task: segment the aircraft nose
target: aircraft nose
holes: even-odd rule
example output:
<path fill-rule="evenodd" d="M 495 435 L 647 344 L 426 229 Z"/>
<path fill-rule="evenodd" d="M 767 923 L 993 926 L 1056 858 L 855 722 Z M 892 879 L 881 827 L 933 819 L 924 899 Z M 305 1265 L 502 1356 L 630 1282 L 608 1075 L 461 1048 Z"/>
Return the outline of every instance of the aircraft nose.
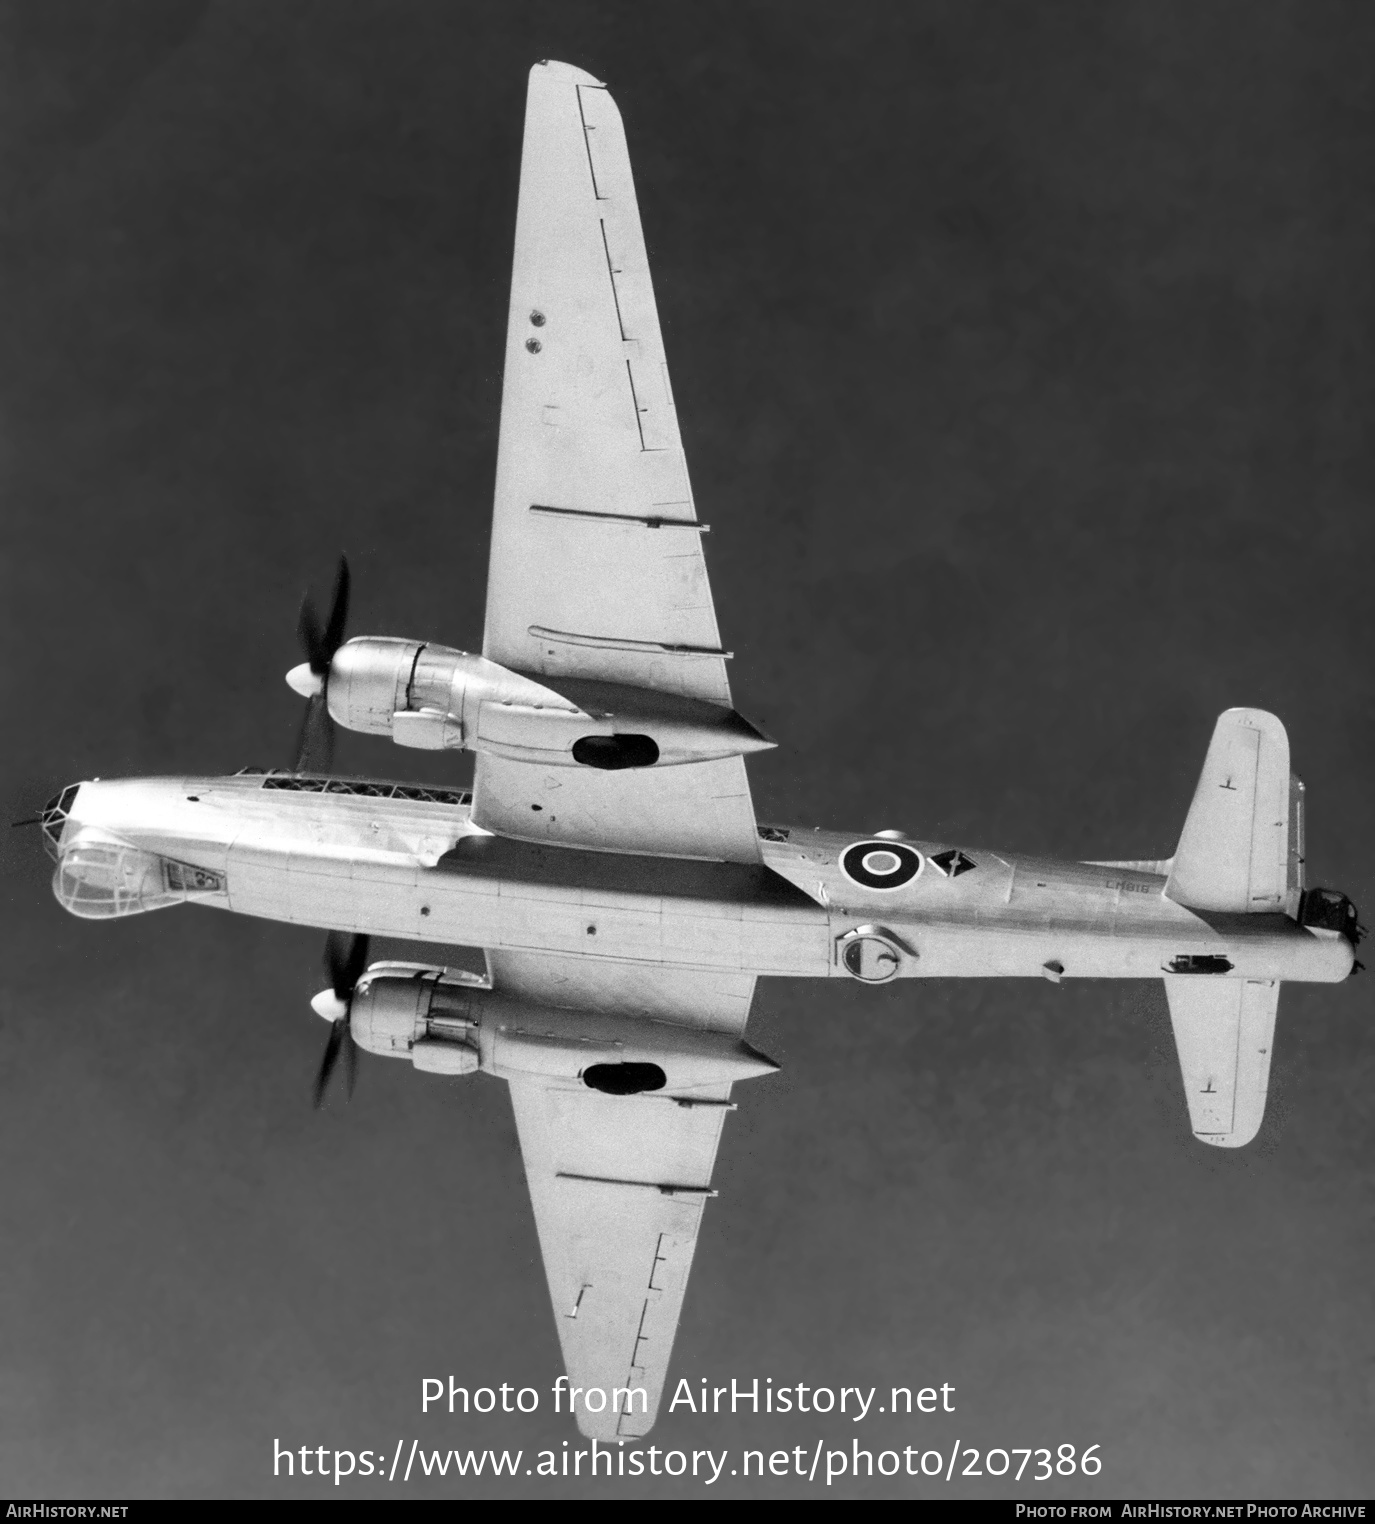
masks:
<path fill-rule="evenodd" d="M 68 786 L 47 802 L 41 813 L 42 831 L 45 849 L 54 860 L 58 858 L 63 830 L 73 808 L 82 784 L 78 783 Z"/>

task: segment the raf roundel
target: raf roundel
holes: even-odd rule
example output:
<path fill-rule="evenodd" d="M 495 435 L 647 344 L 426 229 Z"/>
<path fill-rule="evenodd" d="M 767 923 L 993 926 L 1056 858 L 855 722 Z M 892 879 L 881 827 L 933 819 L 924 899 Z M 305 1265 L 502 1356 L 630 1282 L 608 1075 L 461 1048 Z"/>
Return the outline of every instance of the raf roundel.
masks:
<path fill-rule="evenodd" d="M 922 869 L 922 856 L 914 849 L 901 843 L 880 840 L 859 842 L 846 849 L 840 860 L 842 870 L 850 881 L 865 889 L 883 891 L 897 889 L 912 881 Z"/>

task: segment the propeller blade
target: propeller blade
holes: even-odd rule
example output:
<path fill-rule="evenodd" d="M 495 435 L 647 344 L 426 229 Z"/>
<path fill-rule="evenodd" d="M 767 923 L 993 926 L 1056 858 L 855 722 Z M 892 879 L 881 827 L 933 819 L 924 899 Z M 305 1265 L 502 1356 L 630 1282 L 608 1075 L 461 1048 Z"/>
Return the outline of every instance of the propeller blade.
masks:
<path fill-rule="evenodd" d="M 351 1026 L 346 1025 L 344 1043 L 346 1090 L 346 1098 L 351 1100 L 353 1096 L 357 1077 L 357 1061 L 358 1047 L 352 1035 Z"/>
<path fill-rule="evenodd" d="M 297 633 L 312 678 L 306 675 L 304 668 L 293 668 L 286 680 L 295 690 L 309 696 L 297 746 L 295 771 L 329 772 L 333 761 L 334 725 L 328 709 L 327 692 L 329 672 L 334 655 L 344 640 L 349 605 L 351 578 L 346 557 L 341 555 L 336 571 L 335 584 L 328 617 L 323 625 L 309 593 L 304 596 L 299 610 Z"/>
<path fill-rule="evenodd" d="M 322 624 L 309 592 L 303 597 L 298 618 L 298 638 L 312 670 L 321 676 L 326 676 L 334 653 L 343 642 L 347 620 L 351 582 L 347 558 L 341 555 L 336 571 L 334 590 L 327 620 Z"/>
<path fill-rule="evenodd" d="M 327 773 L 332 765 L 334 746 L 334 723 L 328 712 L 326 694 L 322 691 L 308 698 L 299 733 L 293 772 Z"/>
<path fill-rule="evenodd" d="M 328 669 L 328 662 L 323 660 L 324 644 L 324 633 L 309 593 L 303 596 L 298 616 L 298 638 L 311 669 L 318 674 Z"/>
<path fill-rule="evenodd" d="M 326 976 L 337 998 L 346 1000 L 351 992 L 351 987 L 344 981 L 344 971 L 350 939 L 346 934 L 336 931 L 330 931 L 327 935 L 323 960 Z"/>
<path fill-rule="evenodd" d="M 350 594 L 351 578 L 346 556 L 341 555 L 337 569 L 332 604 L 324 635 L 325 648 L 328 652 L 326 665 L 343 642 L 347 619 Z"/>
<path fill-rule="evenodd" d="M 322 1060 L 315 1082 L 313 1094 L 313 1103 L 315 1110 L 321 1108 L 325 1091 L 336 1064 L 347 1033 L 348 1019 L 345 1015 L 332 1023 Z"/>
<path fill-rule="evenodd" d="M 365 971 L 368 965 L 370 946 L 370 939 L 365 933 L 353 936 L 349 949 L 346 964 L 346 974 L 351 992 Z"/>
<path fill-rule="evenodd" d="M 343 1001 L 348 1001 L 368 962 L 370 938 L 362 934 L 351 935 L 332 930 L 327 936 L 324 960 L 325 969 L 336 997 Z"/>
<path fill-rule="evenodd" d="M 351 1098 L 355 1087 L 357 1068 L 357 1046 L 352 1036 L 349 1008 L 354 990 L 368 963 L 370 939 L 367 935 L 332 931 L 327 935 L 323 961 L 332 992 L 344 1008 L 343 1014 L 333 1020 L 314 1090 L 314 1106 L 320 1108 L 327 1085 L 342 1052 L 344 1058 L 347 1097 Z"/>

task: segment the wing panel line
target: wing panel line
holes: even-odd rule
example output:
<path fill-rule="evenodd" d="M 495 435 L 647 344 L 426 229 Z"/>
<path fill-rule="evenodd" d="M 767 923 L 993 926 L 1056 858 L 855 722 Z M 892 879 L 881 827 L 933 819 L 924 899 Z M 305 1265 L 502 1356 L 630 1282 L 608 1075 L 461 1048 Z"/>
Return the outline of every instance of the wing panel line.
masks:
<path fill-rule="evenodd" d="M 703 1198 L 715 1198 L 719 1192 L 709 1186 L 697 1186 L 649 1181 L 626 1178 L 583 1174 L 564 1171 L 558 1171 L 555 1178 L 577 1181 L 652 1190 L 667 1196 L 695 1196 Z"/>
<path fill-rule="evenodd" d="M 640 440 L 641 452 L 647 452 L 644 436 L 642 414 L 635 388 L 633 372 L 628 355 L 625 363 Z M 619 321 L 619 304 L 617 304 L 618 316 Z M 614 279 L 613 281 L 613 296 L 614 294 Z M 621 334 L 624 340 L 623 329 Z"/>
<path fill-rule="evenodd" d="M 601 195 L 596 178 L 595 165 L 590 146 L 589 131 L 594 129 L 590 129 L 587 124 L 582 102 L 582 92 L 584 87 L 578 85 L 576 90 L 580 120 L 582 127 L 585 148 L 594 195 L 594 199 L 601 201 L 610 199 Z"/>
<path fill-rule="evenodd" d="M 624 326 L 624 320 L 619 301 L 619 296 L 615 277 L 616 273 L 610 253 L 606 230 L 605 218 L 599 220 L 607 263 L 608 271 L 622 342 L 629 341 Z"/>
<path fill-rule="evenodd" d="M 669 518 L 651 515 L 630 515 L 591 510 L 559 507 L 541 504 L 530 504 L 530 513 L 620 524 L 638 524 L 647 529 L 678 528 L 692 530 L 698 533 L 710 533 L 710 525 L 694 520 Z M 692 506 L 687 504 L 663 506 Z"/>

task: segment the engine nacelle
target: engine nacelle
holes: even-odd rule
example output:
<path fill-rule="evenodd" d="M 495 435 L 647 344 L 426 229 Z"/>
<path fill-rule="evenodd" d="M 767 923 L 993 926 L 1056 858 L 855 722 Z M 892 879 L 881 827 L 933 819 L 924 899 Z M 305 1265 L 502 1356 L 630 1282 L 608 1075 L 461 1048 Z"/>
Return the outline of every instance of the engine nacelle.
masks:
<path fill-rule="evenodd" d="M 500 1077 L 535 1077 L 576 1084 L 614 1095 L 657 1091 L 690 1092 L 776 1071 L 777 1065 L 734 1036 L 637 1018 L 532 1006 L 491 991 L 477 976 L 452 970 L 394 963 L 373 965 L 360 980 L 351 1001 L 351 1027 L 354 1040 L 369 1053 L 409 1059 L 421 1071 L 459 1076 L 480 1069 Z"/>
<path fill-rule="evenodd" d="M 558 690 L 481 657 L 442 646 L 386 637 L 363 637 L 350 640 L 335 651 L 326 692 L 330 715 L 344 728 L 384 736 L 403 746 L 430 750 L 463 749 L 556 766 L 583 766 L 606 770 L 704 761 L 765 749 L 774 744 L 730 708 L 610 683 L 560 679 Z"/>
<path fill-rule="evenodd" d="M 453 970 L 403 963 L 372 964 L 356 985 L 350 1004 L 350 1026 L 355 1043 L 374 1055 L 407 1059 L 428 1072 L 459 1074 L 472 1072 L 480 1066 L 476 1021 L 469 1017 L 469 993 L 485 990 L 485 982 L 477 976 Z"/>
<path fill-rule="evenodd" d="M 551 720 L 588 718 L 554 692 L 478 656 L 438 645 L 385 637 L 363 637 L 348 641 L 337 650 L 331 664 L 327 693 L 331 716 L 345 728 L 388 737 L 402 745 L 420 749 L 472 749 L 483 703 L 518 704 L 533 710 L 549 708 Z"/>

